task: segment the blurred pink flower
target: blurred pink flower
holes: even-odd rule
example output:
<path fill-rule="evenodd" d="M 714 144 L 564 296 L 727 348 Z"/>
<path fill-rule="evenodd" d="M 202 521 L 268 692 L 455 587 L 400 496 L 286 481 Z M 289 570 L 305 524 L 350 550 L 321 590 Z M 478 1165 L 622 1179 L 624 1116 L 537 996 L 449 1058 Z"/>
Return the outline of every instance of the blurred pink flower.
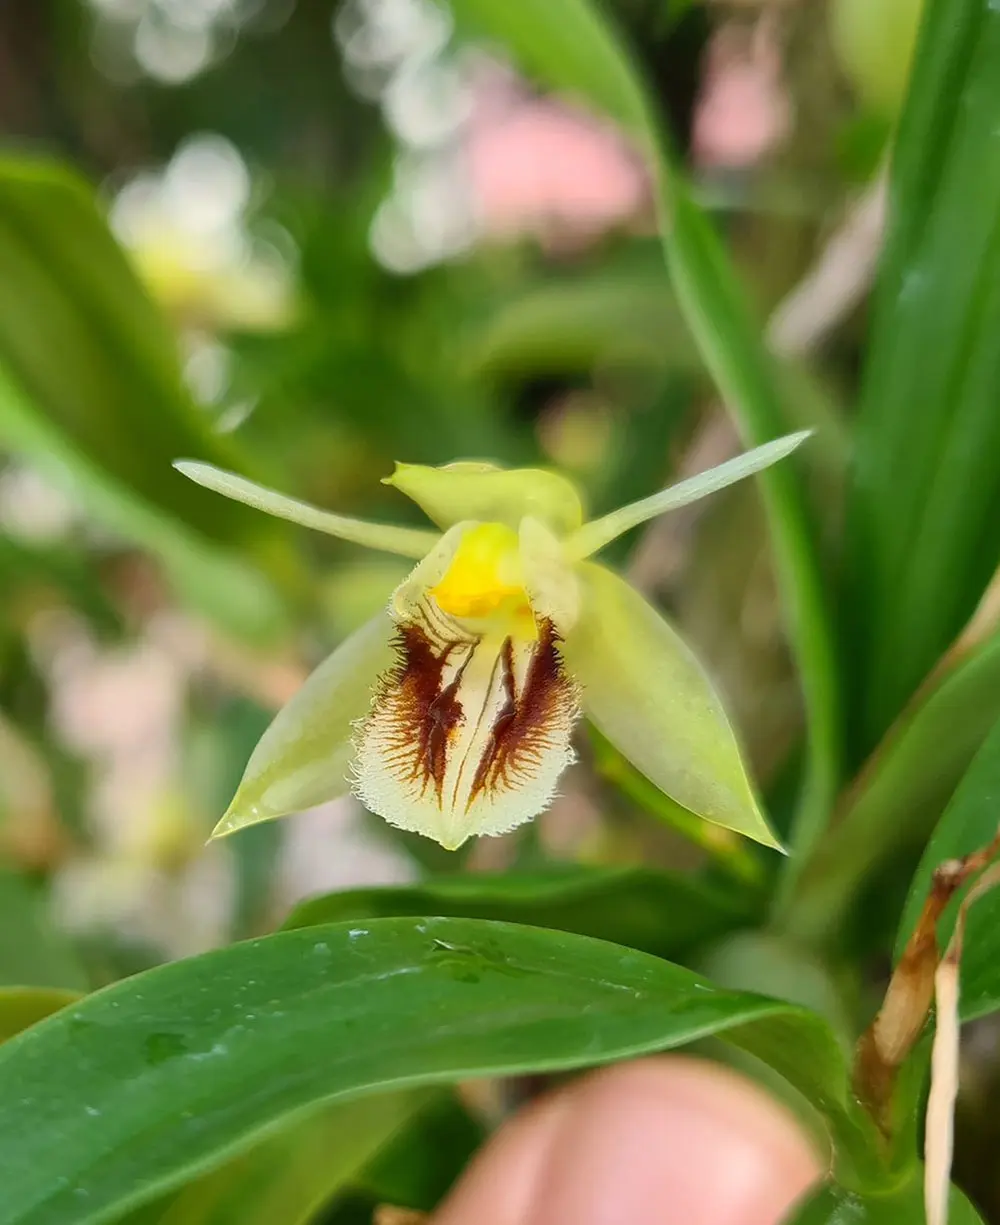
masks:
<path fill-rule="evenodd" d="M 647 211 L 650 197 L 647 174 L 637 153 L 615 126 L 567 102 L 552 98 L 535 98 L 513 74 L 491 61 L 479 66 L 473 86 L 473 112 L 466 131 L 464 151 L 477 219 L 485 235 L 503 240 L 529 233 L 547 245 L 572 248 L 590 242 L 604 232 L 637 219 Z"/>
<path fill-rule="evenodd" d="M 706 167 L 747 167 L 757 162 L 785 138 L 791 127 L 792 117 L 790 100 L 781 83 L 781 63 L 773 22 L 760 20 L 750 35 L 737 26 L 723 26 L 715 32 L 708 48 L 704 76 L 693 122 L 692 143 L 695 162 Z"/>

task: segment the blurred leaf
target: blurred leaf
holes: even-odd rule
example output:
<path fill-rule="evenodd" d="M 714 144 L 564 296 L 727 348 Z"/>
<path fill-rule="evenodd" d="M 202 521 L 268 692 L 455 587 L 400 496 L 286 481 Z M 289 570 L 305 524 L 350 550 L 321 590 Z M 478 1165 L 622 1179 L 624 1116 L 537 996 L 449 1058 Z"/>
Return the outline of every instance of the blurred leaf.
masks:
<path fill-rule="evenodd" d="M 989 0 L 933 0 L 927 5 L 908 98 L 897 137 L 891 179 L 890 220 L 881 269 L 858 420 L 857 459 L 849 519 L 850 571 L 861 688 L 858 698 L 858 754 L 870 749 L 969 617 L 1000 557 L 1000 415 L 996 410 L 996 388 L 1000 379 L 1000 226 L 1000 170 L 996 131 L 1000 100 L 1000 9 Z"/>
<path fill-rule="evenodd" d="M 968 770 L 935 829 L 912 881 L 908 898 L 901 918 L 896 945 L 897 960 L 914 929 L 930 889 L 934 872 L 945 860 L 961 857 L 988 845 L 1000 829 L 1000 721 L 998 721 Z M 997 979 L 1000 987 L 1000 964 L 997 965 Z"/>
<path fill-rule="evenodd" d="M 802 1008 L 714 987 L 691 972 L 641 953 L 577 936 L 478 920 L 374 919 L 362 926 L 334 925 L 284 932 L 151 970 L 105 989 L 0 1048 L 0 1100 L 25 1103 L 0 1117 L 0 1165 L 6 1172 L 0 1219 L 3 1225 L 101 1221 L 233 1155 L 295 1112 L 332 1098 L 481 1076 L 574 1068 L 667 1048 L 718 1032 L 775 1067 L 825 1114 L 842 1172 L 863 1181 L 882 1178 L 872 1127 L 848 1091 L 845 1061 L 824 1022 Z M 51 1144 L 53 1120 L 58 1120 L 60 1144 Z"/>
<path fill-rule="evenodd" d="M 347 1103 L 338 1103 L 287 1127 L 217 1169 L 195 1180 L 173 1195 L 142 1208 L 126 1218 L 127 1225 L 306 1225 L 337 1192 L 349 1187 L 368 1161 L 427 1103 L 427 1093 L 410 1092 L 381 1095 Z"/>
<path fill-rule="evenodd" d="M 129 540 L 143 544 L 164 561 L 174 581 L 195 604 L 230 620 L 236 629 L 261 632 L 273 624 L 279 604 L 259 574 L 219 549 L 219 542 L 257 548 L 247 531 L 261 532 L 239 511 L 220 503 L 170 469 L 171 460 L 188 454 L 237 466 L 240 458 L 210 428 L 182 384 L 176 340 L 135 277 L 84 183 L 54 162 L 0 159 L 0 443 L 22 454 L 64 486 L 69 480 L 92 514 Z M 290 580 L 293 563 L 271 541 L 260 549 L 259 560 Z"/>
<path fill-rule="evenodd" d="M 933 872 L 943 861 L 963 856 L 988 844 L 1000 828 L 1000 724 L 998 720 L 968 770 L 938 824 L 915 873 L 897 934 L 897 958 L 915 926 L 921 909 L 930 889 Z M 970 1020 L 1000 1009 L 1000 896 L 990 893 L 974 903 L 968 914 L 962 962 L 960 1012 L 963 1020 Z M 956 897 L 939 925 L 939 939 L 946 942 L 954 923 L 958 901 Z"/>
<path fill-rule="evenodd" d="M 76 991 L 86 990 L 88 986 L 86 973 L 67 937 L 57 930 L 48 913 L 47 898 L 40 888 L 34 887 L 12 872 L 0 869 L 0 985 L 60 988 Z"/>
<path fill-rule="evenodd" d="M 518 377 L 591 371 L 596 364 L 623 364 L 650 368 L 698 371 L 702 368 L 665 274 L 665 270 L 597 269 L 582 275 L 554 279 L 529 287 L 499 304 L 491 313 L 468 329 L 463 348 L 467 365 L 475 375 Z"/>
<path fill-rule="evenodd" d="M 906 1188 L 884 1195 L 859 1195 L 832 1184 L 825 1184 L 811 1195 L 789 1218 L 787 1225 L 925 1225 L 922 1184 L 918 1180 L 907 1184 Z M 982 1220 L 966 1198 L 956 1187 L 952 1189 L 950 1225 L 982 1225 Z"/>
<path fill-rule="evenodd" d="M 0 1043 L 5 1041 L 61 1009 L 70 1005 L 80 998 L 79 992 L 54 988 L 14 987 L 0 987 Z"/>
<path fill-rule="evenodd" d="M 51 420 L 39 412 L 7 377 L 0 353 L 0 443 L 25 456 L 56 483 L 72 492 L 97 521 L 116 532 L 124 539 L 147 548 L 164 566 L 168 576 L 186 602 L 238 633 L 254 638 L 273 633 L 282 617 L 280 601 L 262 574 L 231 553 L 208 541 L 148 503 L 109 476 L 76 448 Z"/>
<path fill-rule="evenodd" d="M 376 1202 L 429 1211 L 436 1207 L 457 1179 L 486 1136 L 484 1127 L 474 1119 L 452 1092 L 438 1095 L 403 1131 L 386 1145 L 354 1182 L 354 1186 L 372 1197 Z"/>
<path fill-rule="evenodd" d="M 989 844 L 1000 828 L 1000 724 L 998 720 L 968 770 L 938 824 L 915 873 L 900 923 L 896 947 L 897 959 L 913 930 L 930 889 L 933 873 L 944 861 L 964 856 Z M 990 892 L 974 903 L 968 913 L 961 970 L 960 1014 L 963 1020 L 971 1020 L 1000 1009 L 1000 895 Z M 960 898 L 956 898 L 948 908 L 939 926 L 939 939 L 943 948 L 951 932 Z"/>
<path fill-rule="evenodd" d="M 837 931 L 855 894 L 870 873 L 900 847 L 926 837 L 1000 713 L 1000 633 L 995 632 L 971 650 L 957 652 L 953 663 L 920 692 L 880 743 L 845 798 L 842 816 L 801 876 L 789 909 L 789 929 L 804 939 L 822 938 Z"/>
<path fill-rule="evenodd" d="M 307 900 L 294 910 L 284 925 L 287 930 L 332 922 L 390 916 L 453 916 L 499 920 L 594 936 L 661 956 L 680 957 L 693 946 L 715 938 L 751 921 L 739 896 L 696 880 L 693 876 L 637 867 L 570 867 L 521 873 L 452 875 L 418 885 L 347 890 Z"/>
<path fill-rule="evenodd" d="M 177 343 L 167 323 L 139 283 L 123 251 L 114 240 L 87 184 L 56 162 L 7 158 L 0 160 L 0 361 L 14 382 L 76 450 L 146 500 L 218 540 L 230 541 L 242 520 L 230 507 L 220 506 L 203 491 L 187 487 L 169 465 L 174 458 L 193 455 L 222 464 L 239 462 L 231 442 L 214 433 L 182 385 Z"/>
<path fill-rule="evenodd" d="M 585 0 L 452 0 L 455 16 L 475 33 L 500 43 L 526 73 L 551 89 L 573 96 L 620 123 L 648 158 L 659 199 L 661 233 L 672 287 L 700 353 L 748 442 L 761 444 L 789 430 L 775 365 L 749 312 L 741 286 L 711 223 L 692 201 L 630 58 L 596 8 Z M 786 461 L 758 478 L 768 511 L 789 631 L 798 659 L 810 723 L 808 769 L 792 841 L 799 854 L 789 862 L 792 867 L 825 827 L 836 789 L 839 771 L 839 699 L 832 634 L 815 544 L 794 462 Z"/>
<path fill-rule="evenodd" d="M 122 629 L 122 617 L 101 585 L 98 571 L 75 551 L 62 544 L 36 544 L 14 540 L 0 532 L 0 589 L 11 603 L 16 592 L 30 587 L 53 588 L 86 617 L 97 633 L 109 638 L 119 635 Z"/>

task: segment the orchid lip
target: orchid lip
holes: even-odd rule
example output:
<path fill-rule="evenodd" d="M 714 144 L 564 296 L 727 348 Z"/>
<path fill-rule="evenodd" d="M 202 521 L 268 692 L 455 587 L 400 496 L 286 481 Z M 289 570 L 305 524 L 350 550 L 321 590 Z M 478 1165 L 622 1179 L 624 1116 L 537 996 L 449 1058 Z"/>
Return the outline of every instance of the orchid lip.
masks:
<path fill-rule="evenodd" d="M 426 597 L 416 616 L 400 625 L 396 640 L 397 661 L 377 686 L 370 714 L 360 722 L 356 739 L 355 792 L 367 807 L 400 827 L 427 834 L 452 850 L 474 834 L 500 834 L 537 815 L 552 799 L 559 776 L 574 756 L 569 741 L 579 708 L 577 688 L 564 671 L 555 628 L 543 620 L 535 637 L 476 635 Z"/>

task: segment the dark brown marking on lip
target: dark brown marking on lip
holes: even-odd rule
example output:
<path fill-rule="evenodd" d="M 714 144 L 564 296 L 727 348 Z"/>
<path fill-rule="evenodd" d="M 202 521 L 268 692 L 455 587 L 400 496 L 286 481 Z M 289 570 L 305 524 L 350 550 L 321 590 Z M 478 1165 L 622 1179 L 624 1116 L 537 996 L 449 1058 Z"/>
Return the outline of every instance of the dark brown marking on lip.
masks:
<path fill-rule="evenodd" d="M 487 746 L 477 768 L 469 795 L 469 806 L 484 793 L 514 786 L 519 776 L 530 775 L 552 743 L 551 736 L 553 728 L 563 725 L 569 711 L 575 713 L 578 698 L 573 683 L 566 677 L 558 650 L 558 636 L 550 621 L 542 621 L 539 628 L 539 639 L 533 649 L 520 695 L 516 691 L 511 640 L 505 640 L 501 652 L 501 681 L 505 699 L 493 722 Z"/>
<path fill-rule="evenodd" d="M 429 783 L 433 785 L 440 804 L 448 759 L 448 749 L 453 730 L 462 722 L 463 714 L 457 695 L 460 681 L 471 652 L 448 685 L 442 686 L 444 669 L 453 651 L 469 644 L 451 643 L 436 651 L 420 625 L 407 625 L 400 628 L 396 639 L 397 661 L 380 686 L 375 705 L 387 705 L 389 714 L 388 724 L 393 730 L 386 751 L 386 761 L 407 779 L 420 781 L 420 795 L 424 794 Z"/>

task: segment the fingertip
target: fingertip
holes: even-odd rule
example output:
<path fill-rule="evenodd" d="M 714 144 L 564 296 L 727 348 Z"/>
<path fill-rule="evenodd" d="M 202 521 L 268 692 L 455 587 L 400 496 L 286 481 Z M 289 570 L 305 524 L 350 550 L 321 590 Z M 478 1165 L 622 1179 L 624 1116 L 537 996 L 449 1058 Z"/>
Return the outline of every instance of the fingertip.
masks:
<path fill-rule="evenodd" d="M 717 1065 L 684 1057 L 657 1057 L 609 1067 L 581 1079 L 507 1125 L 475 1161 L 434 1225 L 613 1225 L 620 1221 L 641 1221 L 646 1225 L 776 1225 L 821 1173 L 820 1161 L 791 1114 L 753 1083 Z"/>

